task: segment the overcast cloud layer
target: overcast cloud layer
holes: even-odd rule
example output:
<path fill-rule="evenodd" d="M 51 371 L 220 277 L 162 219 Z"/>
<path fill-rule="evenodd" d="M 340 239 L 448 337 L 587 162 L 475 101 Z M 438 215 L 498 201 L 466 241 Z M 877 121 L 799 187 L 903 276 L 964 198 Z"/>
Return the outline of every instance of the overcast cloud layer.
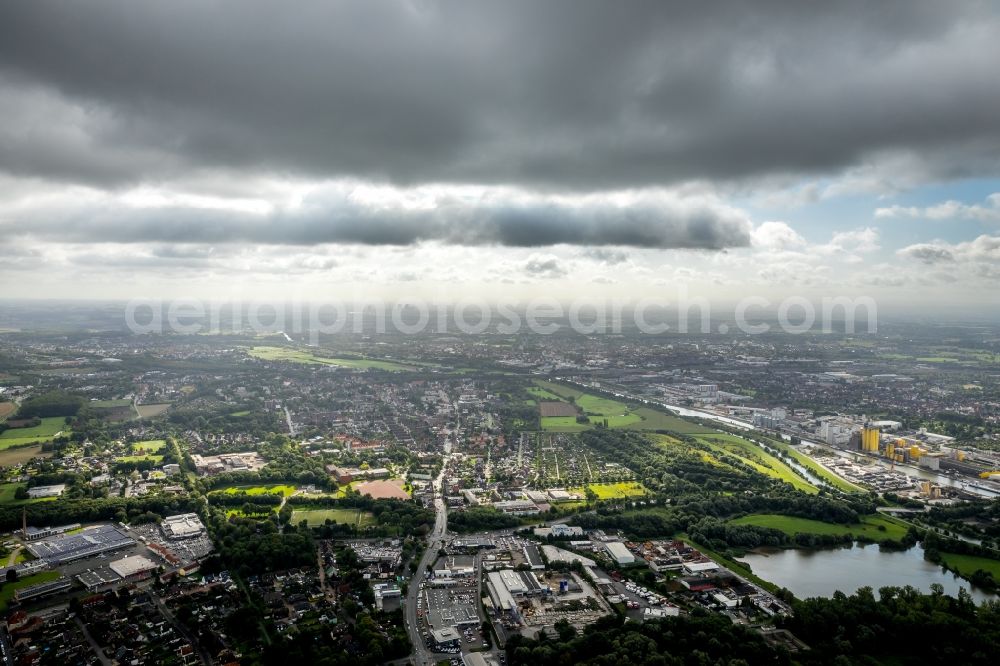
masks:
<path fill-rule="evenodd" d="M 998 185 L 970 200 L 955 193 L 917 202 L 893 199 L 927 188 L 997 180 L 1000 163 L 999 11 L 993 4 L 975 1 L 616 3 L 579 0 L 490 2 L 203 2 L 45 1 L 0 3 L 0 226 L 12 259 L 1 271 L 42 271 L 73 284 L 85 259 L 126 251 L 134 263 L 172 269 L 163 247 L 183 246 L 183 255 L 217 281 L 231 271 L 216 260 L 294 246 L 297 258 L 287 268 L 379 274 L 370 257 L 330 249 L 363 246 L 422 247 L 408 267 L 378 278 L 413 283 L 440 271 L 441 247 L 482 248 L 464 272 L 440 279 L 496 281 L 492 266 L 509 265 L 520 279 L 652 282 L 661 271 L 714 284 L 782 284 L 791 276 L 854 285 L 992 278 L 1000 269 L 957 275 L 958 256 L 994 261 L 975 248 L 996 235 Z M 885 277 L 844 270 L 864 257 L 902 264 Z M 953 221 L 979 225 L 952 234 L 901 227 Z M 801 205 L 822 222 L 779 220 Z M 871 198 L 863 214 L 837 202 L 857 195 Z"/>
<path fill-rule="evenodd" d="M 885 151 L 913 152 L 939 172 L 955 174 L 998 163 L 1000 87 L 994 84 L 1000 44 L 990 3 L 901 1 L 829 3 L 771 2 L 676 3 L 538 2 L 301 2 L 181 1 L 162 3 L 108 1 L 3 3 L 0 9 L 0 61 L 5 122 L 0 166 L 13 173 L 107 184 L 178 175 L 189 168 L 220 167 L 286 172 L 306 176 L 363 177 L 406 184 L 445 181 L 598 189 L 659 185 L 679 181 L 846 168 Z M 66 123 L 52 134 L 46 131 L 52 121 Z"/>

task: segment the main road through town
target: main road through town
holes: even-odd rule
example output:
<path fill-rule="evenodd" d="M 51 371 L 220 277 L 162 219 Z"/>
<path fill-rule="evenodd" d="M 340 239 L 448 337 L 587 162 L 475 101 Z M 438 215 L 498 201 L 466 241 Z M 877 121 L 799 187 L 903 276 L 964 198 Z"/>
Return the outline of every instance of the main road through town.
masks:
<path fill-rule="evenodd" d="M 430 666 L 438 661 L 426 646 L 426 641 L 421 634 L 416 612 L 420 589 L 420 584 L 424 579 L 426 572 L 436 559 L 440 548 L 443 547 L 447 533 L 447 512 L 442 490 L 444 476 L 461 426 L 457 416 L 453 434 L 445 443 L 445 453 L 440 472 L 433 482 L 433 491 L 435 515 L 435 523 L 427 541 L 427 547 L 411 579 L 405 603 L 405 622 L 412 647 L 412 662 L 420 666 Z M 456 415 L 458 410 L 456 405 Z"/>

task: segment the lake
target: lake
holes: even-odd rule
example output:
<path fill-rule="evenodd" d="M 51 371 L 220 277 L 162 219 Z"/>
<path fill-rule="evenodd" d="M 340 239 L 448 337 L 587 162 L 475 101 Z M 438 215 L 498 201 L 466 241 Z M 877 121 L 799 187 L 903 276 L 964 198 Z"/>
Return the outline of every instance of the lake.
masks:
<path fill-rule="evenodd" d="M 849 595 L 861 587 L 870 586 L 877 596 L 878 588 L 888 586 L 910 586 L 929 593 L 931 584 L 939 583 L 947 594 L 956 596 L 961 587 L 967 588 L 977 602 L 997 598 L 972 586 L 968 582 L 923 559 L 923 550 L 919 545 L 906 551 L 881 552 L 876 544 L 846 548 L 812 550 L 790 549 L 751 552 L 740 559 L 748 564 L 756 575 L 779 586 L 787 588 L 800 598 L 817 597 L 830 597 L 837 589 Z"/>

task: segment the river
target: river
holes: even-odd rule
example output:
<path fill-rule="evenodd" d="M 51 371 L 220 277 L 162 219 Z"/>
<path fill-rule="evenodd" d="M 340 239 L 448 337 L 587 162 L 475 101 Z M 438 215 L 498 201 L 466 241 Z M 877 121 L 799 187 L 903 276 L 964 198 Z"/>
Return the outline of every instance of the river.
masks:
<path fill-rule="evenodd" d="M 861 587 L 870 586 L 877 594 L 879 587 L 892 586 L 900 587 L 908 585 L 928 593 L 932 583 L 939 583 L 947 594 L 955 596 L 962 587 L 968 590 L 977 602 L 997 598 L 982 591 L 937 565 L 924 560 L 922 547 L 917 546 L 905 551 L 880 551 L 877 544 L 861 545 L 852 547 L 813 550 L 795 549 L 779 549 L 751 552 L 742 558 L 757 576 L 791 590 L 798 598 L 829 597 L 838 589 L 849 595 Z"/>

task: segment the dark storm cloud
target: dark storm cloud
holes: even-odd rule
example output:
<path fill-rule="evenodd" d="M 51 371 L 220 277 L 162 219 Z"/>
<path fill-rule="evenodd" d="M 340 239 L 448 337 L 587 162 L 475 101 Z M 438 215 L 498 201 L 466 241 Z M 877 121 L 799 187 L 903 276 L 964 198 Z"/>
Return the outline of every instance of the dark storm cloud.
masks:
<path fill-rule="evenodd" d="M 908 246 L 903 248 L 897 252 L 898 256 L 915 259 L 926 264 L 935 264 L 945 262 L 953 262 L 955 259 L 953 253 L 948 248 L 933 244 L 924 243 Z"/>
<path fill-rule="evenodd" d="M 10 237 L 27 237 L 64 242 L 165 243 L 156 253 L 165 258 L 205 256 L 214 252 L 212 245 L 243 243 L 278 245 L 312 245 L 328 243 L 352 243 L 374 245 L 407 245 L 427 240 L 460 245 L 490 245 L 534 247 L 564 244 L 585 246 L 608 245 L 660 248 L 719 249 L 749 245 L 751 225 L 743 214 L 712 199 L 682 198 L 666 194 L 648 194 L 620 204 L 591 196 L 567 201 L 534 197 L 523 198 L 511 197 L 488 202 L 459 200 L 449 196 L 436 200 L 432 206 L 417 208 L 381 200 L 375 204 L 359 202 L 343 191 L 336 189 L 313 194 L 297 208 L 260 215 L 228 211 L 170 207 L 136 209 L 113 202 L 102 206 L 75 207 L 70 210 L 43 209 L 0 224 L 0 232 Z"/>
<path fill-rule="evenodd" d="M 311 178 L 349 177 L 406 184 L 434 182 L 499 183 L 565 190 L 655 186 L 694 179 L 741 179 L 776 173 L 828 173 L 855 166 L 883 151 L 900 151 L 918 161 L 933 161 L 936 177 L 996 173 L 1000 148 L 997 17 L 991 3 L 920 1 L 822 3 L 794 2 L 639 3 L 583 2 L 295 2 L 61 2 L 37 1 L 0 3 L 0 170 L 26 176 L 111 185 L 167 180 L 199 170 L 233 170 Z M 514 211 L 496 225 L 497 241 L 518 244 L 533 215 Z M 623 232 L 623 245 L 643 239 L 645 231 Z"/>
<path fill-rule="evenodd" d="M 590 247 L 581 251 L 581 255 L 598 262 L 608 265 L 615 265 L 623 263 L 627 261 L 629 257 L 627 253 L 616 249 L 600 247 Z"/>

